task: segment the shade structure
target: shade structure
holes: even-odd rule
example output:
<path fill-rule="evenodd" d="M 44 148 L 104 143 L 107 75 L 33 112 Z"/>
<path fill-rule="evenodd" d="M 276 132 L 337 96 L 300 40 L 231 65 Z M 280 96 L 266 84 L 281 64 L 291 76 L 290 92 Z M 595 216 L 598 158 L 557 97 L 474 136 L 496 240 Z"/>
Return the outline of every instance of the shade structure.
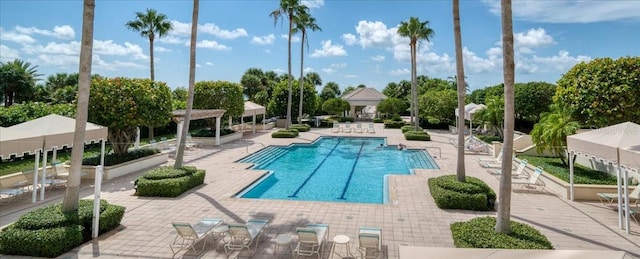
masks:
<path fill-rule="evenodd" d="M 29 131 L 21 131 L 13 129 L 0 127 L 0 159 L 7 159 L 11 157 L 11 156 L 22 157 L 25 153 L 30 154 L 34 154 L 38 151 L 42 151 L 44 140 L 44 136 L 35 136 L 31 135 Z"/>
<path fill-rule="evenodd" d="M 256 115 L 264 114 L 266 113 L 266 109 L 265 107 L 258 104 L 254 103 L 250 101 L 245 101 L 244 106 L 244 110 L 243 117 L 253 116 Z"/>
<path fill-rule="evenodd" d="M 472 120 L 474 115 L 474 114 L 483 109 L 487 107 L 486 106 L 482 104 L 479 104 L 472 103 L 465 105 L 464 118 L 467 120 Z M 458 117 L 460 116 L 459 109 L 456 108 L 455 111 L 455 116 Z"/>

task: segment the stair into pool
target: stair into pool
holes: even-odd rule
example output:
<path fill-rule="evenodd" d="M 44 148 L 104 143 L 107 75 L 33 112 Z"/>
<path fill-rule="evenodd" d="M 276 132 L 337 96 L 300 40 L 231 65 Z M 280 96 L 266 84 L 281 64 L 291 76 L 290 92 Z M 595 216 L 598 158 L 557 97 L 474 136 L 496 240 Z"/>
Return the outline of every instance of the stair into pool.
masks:
<path fill-rule="evenodd" d="M 419 169 L 437 169 L 439 168 L 433 159 L 428 153 L 427 151 L 422 152 L 420 151 L 415 151 L 407 155 L 407 161 L 410 168 Z"/>
<path fill-rule="evenodd" d="M 244 163 L 250 163 L 254 164 L 253 168 L 259 169 L 269 164 L 274 161 L 287 152 L 285 148 L 274 146 L 269 146 L 264 148 L 253 154 L 247 156 L 235 162 Z"/>

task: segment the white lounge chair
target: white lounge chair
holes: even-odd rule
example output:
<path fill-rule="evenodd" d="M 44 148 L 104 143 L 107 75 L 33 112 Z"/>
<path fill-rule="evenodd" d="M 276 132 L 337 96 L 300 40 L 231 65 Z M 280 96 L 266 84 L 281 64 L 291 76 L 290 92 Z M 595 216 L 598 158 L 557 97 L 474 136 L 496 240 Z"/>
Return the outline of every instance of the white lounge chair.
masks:
<path fill-rule="evenodd" d="M 352 122 L 347 121 L 345 124 L 344 132 L 346 133 L 350 133 L 352 132 L 351 123 Z"/>
<path fill-rule="evenodd" d="M 22 188 L 15 188 L 11 186 L 4 186 L 1 180 L 0 183 L 0 204 L 9 204 L 15 197 L 19 196 L 25 192 Z"/>
<path fill-rule="evenodd" d="M 248 220 L 246 224 L 230 223 L 228 224 L 229 228 L 229 232 L 230 238 L 229 242 L 224 246 L 225 251 L 227 255 L 234 251 L 240 251 L 246 248 L 246 249 L 250 251 L 250 256 L 254 255 L 261 238 L 263 238 L 265 229 L 269 225 L 269 220 L 263 219 L 252 219 Z M 251 251 L 252 244 L 254 247 L 253 251 Z"/>
<path fill-rule="evenodd" d="M 176 236 L 174 240 L 170 245 L 174 257 L 179 252 L 182 250 L 186 250 L 191 249 L 197 254 L 201 253 L 204 249 L 206 245 L 206 237 L 212 229 L 224 221 L 220 219 L 203 218 L 199 223 L 193 226 L 190 223 L 174 222 L 172 224 L 176 231 Z M 202 240 L 202 249 L 199 251 L 196 249 L 195 244 Z"/>
<path fill-rule="evenodd" d="M 358 234 L 358 251 L 361 258 L 384 258 L 382 247 L 382 232 L 380 228 L 372 227 L 360 227 Z"/>
<path fill-rule="evenodd" d="M 613 205 L 613 201 L 617 201 L 618 197 L 618 193 L 597 193 L 599 199 L 602 203 L 604 205 L 609 205 L 609 206 Z M 635 187 L 633 191 L 629 194 L 629 202 L 634 201 L 636 207 L 639 206 L 640 196 L 640 183 L 639 185 Z"/>
<path fill-rule="evenodd" d="M 542 186 L 541 190 L 545 189 L 545 184 L 541 179 L 540 181 L 540 176 L 543 170 L 543 168 L 541 167 L 537 167 L 530 177 L 526 178 L 520 178 L 512 179 L 512 185 L 520 185 L 524 187 L 529 187 Z"/>
<path fill-rule="evenodd" d="M 368 127 L 367 132 L 372 134 L 375 133 L 375 127 L 373 123 L 369 123 Z"/>
<path fill-rule="evenodd" d="M 339 123 L 335 122 L 333 124 L 332 132 L 335 133 L 339 133 L 341 128 L 340 127 Z"/>
<path fill-rule="evenodd" d="M 325 224 L 307 224 L 306 227 L 298 227 L 296 231 L 298 235 L 298 243 L 294 251 L 297 259 L 300 255 L 307 256 L 317 255 L 318 258 L 322 258 L 323 247 L 326 246 L 328 235 L 329 229 L 329 225 Z"/>
<path fill-rule="evenodd" d="M 515 170 L 512 170 L 512 172 L 511 176 L 514 178 L 526 178 L 530 176 L 525 172 L 525 170 L 528 163 L 526 159 L 522 159 Z M 493 170 L 489 170 L 489 173 L 497 177 L 501 176 L 501 169 L 491 169 Z"/>

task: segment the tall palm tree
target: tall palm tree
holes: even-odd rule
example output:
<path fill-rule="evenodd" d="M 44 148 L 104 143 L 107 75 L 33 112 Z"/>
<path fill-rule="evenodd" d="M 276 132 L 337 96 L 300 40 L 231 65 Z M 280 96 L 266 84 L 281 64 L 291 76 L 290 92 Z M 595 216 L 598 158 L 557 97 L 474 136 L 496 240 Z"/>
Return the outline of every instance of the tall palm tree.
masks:
<path fill-rule="evenodd" d="M 460 23 L 459 0 L 453 0 L 453 8 L 454 30 L 456 61 L 456 81 L 458 97 L 458 110 L 462 113 L 465 109 L 465 95 L 466 91 L 464 77 L 463 55 L 462 51 L 461 28 Z M 457 177 L 458 181 L 465 182 L 466 178 L 464 155 L 464 145 L 459 144 L 457 150 Z M 463 116 L 458 116 L 458 143 L 464 143 L 464 127 L 461 126 L 465 124 L 464 114 Z"/>
<path fill-rule="evenodd" d="M 301 52 L 300 56 L 301 60 L 300 67 L 300 76 L 299 80 L 300 84 L 299 109 L 298 123 L 301 123 L 302 118 L 303 104 L 304 77 L 304 49 L 305 43 L 308 48 L 308 39 L 306 38 L 307 30 L 308 28 L 312 31 L 321 31 L 321 29 L 316 23 L 316 19 L 311 16 L 309 12 L 303 12 L 296 16 L 294 21 L 295 25 L 293 29 L 293 33 L 301 32 Z"/>
<path fill-rule="evenodd" d="M 409 21 L 404 21 L 400 23 L 397 32 L 400 36 L 410 38 L 411 58 L 411 75 L 412 79 L 411 86 L 411 109 L 413 112 L 414 120 L 414 130 L 419 130 L 418 102 L 417 97 L 417 74 L 416 67 L 417 69 L 416 61 L 417 43 L 422 40 L 428 40 L 435 35 L 435 31 L 429 27 L 429 21 L 422 22 L 416 17 L 410 17 Z"/>
<path fill-rule="evenodd" d="M 305 6 L 300 4 L 300 0 L 281 0 L 278 8 L 270 13 L 270 15 L 274 20 L 274 26 L 279 19 L 283 19 L 283 15 L 287 17 L 289 23 L 288 32 L 288 72 L 287 76 L 288 82 L 288 96 L 286 124 L 287 129 L 291 124 L 292 87 L 292 83 L 293 75 L 292 77 L 291 58 L 291 41 L 293 30 L 293 24 L 294 20 L 300 13 L 304 13 L 308 12 L 308 8 Z"/>
<path fill-rule="evenodd" d="M 4 106 L 7 107 L 11 106 L 14 102 L 29 101 L 32 93 L 33 93 L 36 81 L 38 81 L 41 74 L 37 74 L 37 65 L 32 67 L 31 63 L 22 60 L 17 59 L 4 63 L 0 62 L 0 91 L 2 91 L 4 100 Z"/>
<path fill-rule="evenodd" d="M 81 169 L 85 138 L 85 131 L 88 115 L 88 105 L 90 92 L 91 74 L 94 22 L 95 0 L 84 0 L 83 13 L 83 21 L 79 62 L 79 83 L 75 130 L 74 134 L 72 154 L 71 155 L 71 166 L 64 197 L 62 207 L 63 212 L 65 212 L 77 210 L 79 203 L 79 190 L 81 179 Z"/>
<path fill-rule="evenodd" d="M 196 54 L 197 30 L 199 11 L 199 0 L 193 0 L 192 23 L 191 29 L 190 48 L 189 84 L 187 100 L 184 122 L 184 125 L 181 132 L 176 133 L 181 135 L 176 154 L 174 168 L 181 168 L 183 164 L 184 151 L 186 146 L 187 133 L 189 130 L 191 111 L 193 106 L 195 83 Z"/>
<path fill-rule="evenodd" d="M 504 127 L 503 156 L 507 158 L 512 157 L 513 151 L 514 129 L 514 86 L 515 76 L 514 51 L 513 46 L 514 42 L 513 33 L 512 15 L 511 0 L 501 0 L 502 34 L 503 58 L 504 96 L 505 100 L 504 123 Z M 497 220 L 495 228 L 496 232 L 506 234 L 511 233 L 510 224 L 511 186 L 511 175 L 512 159 L 503 159 L 502 164 L 499 191 L 497 216 Z"/>
<path fill-rule="evenodd" d="M 139 32 L 142 37 L 147 37 L 149 40 L 150 66 L 150 78 L 153 82 L 155 77 L 154 62 L 154 42 L 156 35 L 159 38 L 164 36 L 170 32 L 173 28 L 171 23 L 165 14 L 159 13 L 153 9 L 147 9 L 146 12 L 136 12 L 136 20 L 129 21 L 125 24 L 127 28 L 134 31 Z M 154 136 L 153 127 L 149 127 L 149 137 L 151 140 Z"/>

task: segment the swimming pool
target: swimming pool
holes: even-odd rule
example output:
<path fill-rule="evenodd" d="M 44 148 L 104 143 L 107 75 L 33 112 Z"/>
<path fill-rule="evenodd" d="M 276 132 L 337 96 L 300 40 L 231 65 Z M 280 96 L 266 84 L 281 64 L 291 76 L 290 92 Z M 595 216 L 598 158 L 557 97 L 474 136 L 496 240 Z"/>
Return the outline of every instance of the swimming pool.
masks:
<path fill-rule="evenodd" d="M 435 162 L 425 150 L 404 150 L 400 151 L 394 146 L 384 146 L 385 138 L 351 137 L 322 137 L 310 144 L 294 144 L 284 147 L 270 146 L 257 153 L 238 160 L 238 162 L 255 163 L 253 169 L 269 170 L 271 172 L 239 193 L 236 197 L 249 198 L 299 200 L 369 203 L 384 203 L 386 199 L 386 175 L 390 174 L 411 175 L 411 169 L 418 168 L 432 169 L 438 167 Z"/>

